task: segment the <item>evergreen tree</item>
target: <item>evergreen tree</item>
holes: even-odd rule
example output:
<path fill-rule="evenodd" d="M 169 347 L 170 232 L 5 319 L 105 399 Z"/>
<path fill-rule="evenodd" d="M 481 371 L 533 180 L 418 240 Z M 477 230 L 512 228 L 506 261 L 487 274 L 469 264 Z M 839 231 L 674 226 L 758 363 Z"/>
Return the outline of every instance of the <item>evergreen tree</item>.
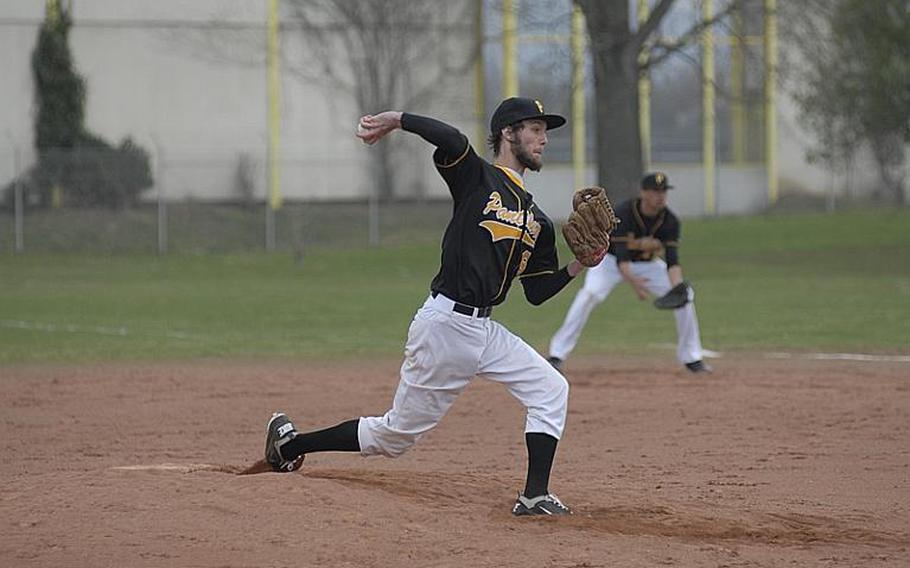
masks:
<path fill-rule="evenodd" d="M 47 4 L 46 18 L 38 33 L 37 43 L 32 55 L 31 65 L 35 89 L 34 93 L 36 112 L 34 127 L 36 148 L 39 153 L 48 149 L 71 148 L 77 144 L 84 128 L 85 80 L 74 70 L 69 45 L 69 33 L 72 21 L 68 10 L 62 10 L 57 2 L 52 1 Z"/>
<path fill-rule="evenodd" d="M 116 147 L 86 129 L 84 124 L 86 91 L 85 81 L 75 69 L 69 46 L 69 33 L 72 26 L 71 7 L 63 7 L 58 0 L 48 0 L 45 21 L 39 30 L 31 62 L 35 91 L 34 143 L 39 161 L 20 178 L 9 185 L 3 191 L 5 205 L 11 206 L 14 184 L 22 184 L 30 203 L 48 207 L 60 200 L 62 205 L 81 207 L 99 206 L 120 208 L 134 204 L 143 190 L 153 185 L 148 152 L 127 137 Z"/>

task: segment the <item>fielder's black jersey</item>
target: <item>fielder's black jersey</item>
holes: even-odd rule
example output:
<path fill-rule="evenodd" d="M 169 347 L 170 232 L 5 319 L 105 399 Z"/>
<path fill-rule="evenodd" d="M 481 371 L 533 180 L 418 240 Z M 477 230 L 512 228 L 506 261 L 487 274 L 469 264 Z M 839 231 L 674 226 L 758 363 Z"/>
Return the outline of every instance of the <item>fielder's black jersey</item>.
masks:
<path fill-rule="evenodd" d="M 571 280 L 565 268 L 559 270 L 553 222 L 533 203 L 533 196 L 525 190 L 522 178 L 510 169 L 492 164 L 479 157 L 463 135 L 455 129 L 434 120 L 407 114 L 402 117 L 402 128 L 420 134 L 430 142 L 437 139 L 426 135 L 426 125 L 450 128 L 459 137 L 446 144 L 438 144 L 433 156 L 437 169 L 447 184 L 454 201 L 453 216 L 445 231 L 442 244 L 441 266 L 431 285 L 431 289 L 461 303 L 479 307 L 494 306 L 503 302 L 515 277 L 521 278 L 526 296 L 534 305 L 541 303 L 563 288 Z"/>
<path fill-rule="evenodd" d="M 678 250 L 681 225 L 679 220 L 673 212 L 666 208 L 653 217 L 647 217 L 641 211 L 640 199 L 636 198 L 622 203 L 615 209 L 615 213 L 621 222 L 611 235 L 609 253 L 615 256 L 618 262 L 627 261 L 652 261 L 656 253 L 630 249 L 628 245 L 631 239 L 650 237 L 660 240 L 663 245 L 668 266 L 678 265 Z"/>

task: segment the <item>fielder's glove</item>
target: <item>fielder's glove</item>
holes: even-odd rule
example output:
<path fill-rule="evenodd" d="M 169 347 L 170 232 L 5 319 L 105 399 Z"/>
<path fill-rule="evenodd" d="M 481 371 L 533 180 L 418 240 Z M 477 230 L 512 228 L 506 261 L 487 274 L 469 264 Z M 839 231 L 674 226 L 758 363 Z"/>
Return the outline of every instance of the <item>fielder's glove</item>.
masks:
<path fill-rule="evenodd" d="M 610 233 L 620 222 L 615 214 L 604 189 L 599 187 L 590 187 L 576 191 L 573 197 L 573 210 L 567 221 L 562 228 L 563 235 L 574 255 L 583 265 L 589 267 L 596 266 L 603 259 L 610 242 Z"/>
<path fill-rule="evenodd" d="M 684 306 L 694 299 L 694 290 L 687 281 L 683 281 L 672 288 L 664 295 L 654 300 L 653 304 L 656 308 L 669 310 L 672 309 L 677 309 Z"/>

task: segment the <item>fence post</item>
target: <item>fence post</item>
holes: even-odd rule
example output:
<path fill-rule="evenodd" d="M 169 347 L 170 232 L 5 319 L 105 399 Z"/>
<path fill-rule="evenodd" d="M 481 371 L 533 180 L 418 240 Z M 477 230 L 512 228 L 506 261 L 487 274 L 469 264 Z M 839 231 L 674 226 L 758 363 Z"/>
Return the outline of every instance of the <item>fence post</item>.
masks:
<path fill-rule="evenodd" d="M 155 143 L 157 156 L 156 173 L 155 178 L 156 178 L 157 220 L 157 250 L 159 256 L 167 255 L 168 250 L 167 217 L 164 182 L 165 170 L 165 160 L 163 147 L 156 141 Z"/>
<path fill-rule="evenodd" d="M 24 210 L 22 185 L 20 177 L 21 153 L 20 149 L 17 145 L 14 149 L 14 213 L 15 253 L 22 253 L 24 250 Z"/>
<path fill-rule="evenodd" d="M 369 219 L 368 223 L 369 229 L 369 245 L 375 247 L 380 245 L 380 231 L 379 227 L 380 221 L 379 209 L 378 188 L 377 184 L 372 184 L 372 189 L 370 192 L 368 200 L 368 211 Z"/>

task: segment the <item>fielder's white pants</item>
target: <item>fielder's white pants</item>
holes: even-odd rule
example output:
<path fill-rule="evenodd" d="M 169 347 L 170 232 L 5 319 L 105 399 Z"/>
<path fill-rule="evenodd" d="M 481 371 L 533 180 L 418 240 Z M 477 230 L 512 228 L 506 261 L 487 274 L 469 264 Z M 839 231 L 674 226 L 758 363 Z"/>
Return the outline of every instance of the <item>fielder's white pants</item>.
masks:
<path fill-rule="evenodd" d="M 588 269 L 582 289 L 576 295 L 562 325 L 550 341 L 550 356 L 566 359 L 575 347 L 583 329 L 593 309 L 607 298 L 610 293 L 623 279 L 618 267 L 616 257 L 608 254 L 600 264 L 595 267 Z M 673 311 L 675 318 L 678 338 L 677 349 L 677 358 L 682 363 L 689 363 L 702 359 L 702 348 L 694 301 L 690 301 L 683 307 Z M 668 292 L 671 286 L 665 261 L 659 258 L 651 261 L 630 262 L 632 273 L 637 277 L 646 279 L 646 289 L 657 298 Z"/>
<path fill-rule="evenodd" d="M 360 418 L 358 434 L 362 455 L 400 456 L 425 433 L 437 425 L 458 396 L 476 375 L 504 384 L 512 395 L 527 408 L 525 432 L 545 433 L 560 439 L 565 425 L 568 397 L 568 383 L 538 352 L 503 326 L 489 318 L 480 318 L 453 312 L 453 301 L 440 294 L 429 298 L 417 312 L 410 326 L 398 386 L 391 409 L 382 416 Z"/>

